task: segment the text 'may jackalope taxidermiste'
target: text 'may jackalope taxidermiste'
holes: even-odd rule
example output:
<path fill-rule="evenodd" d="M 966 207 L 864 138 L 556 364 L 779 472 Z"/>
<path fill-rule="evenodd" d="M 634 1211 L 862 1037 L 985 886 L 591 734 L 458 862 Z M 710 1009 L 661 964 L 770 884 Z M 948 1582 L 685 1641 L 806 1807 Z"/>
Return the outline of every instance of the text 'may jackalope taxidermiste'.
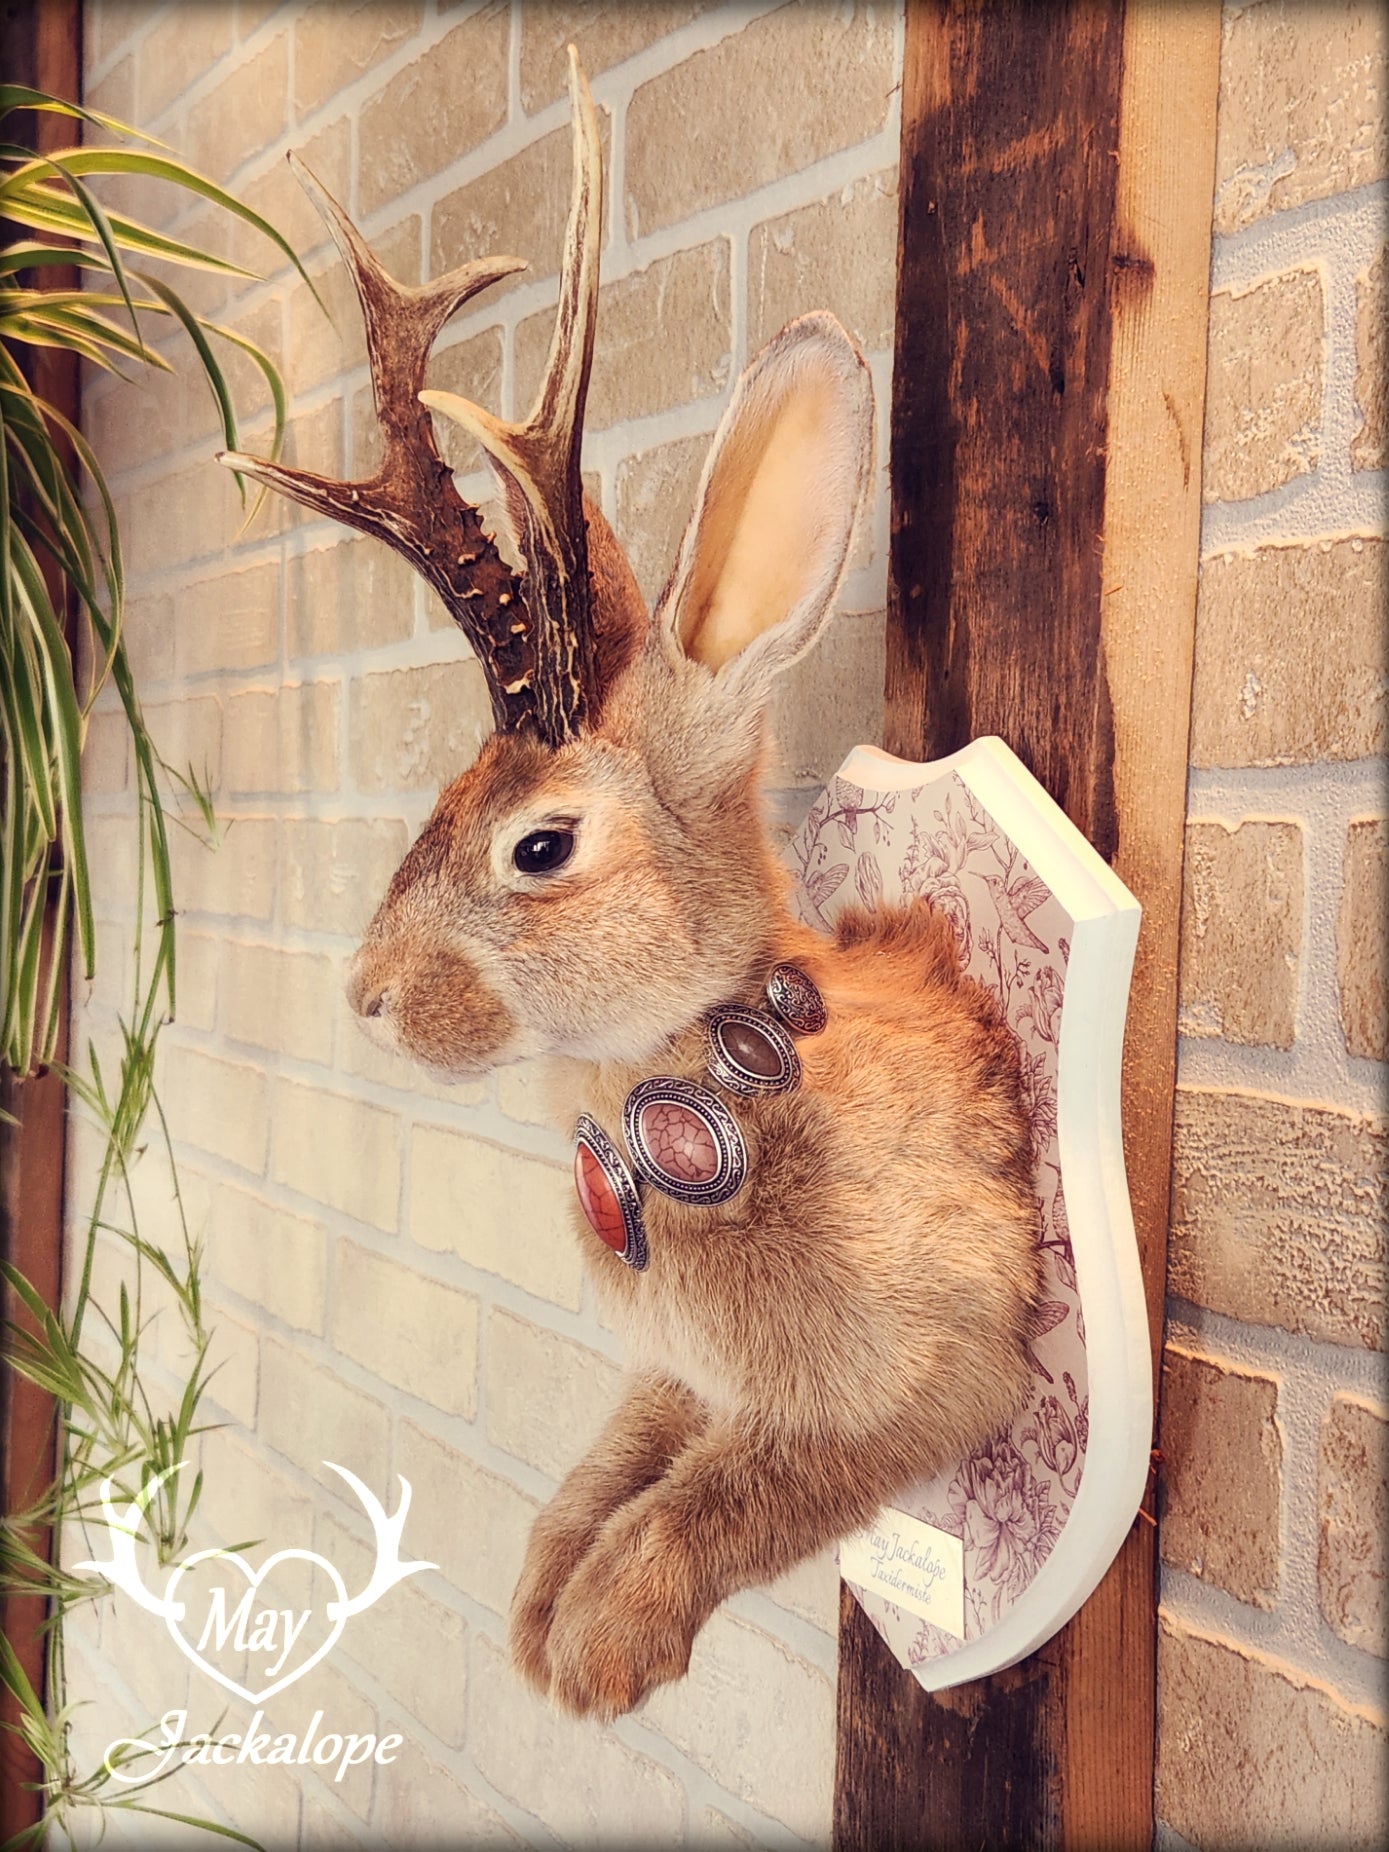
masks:
<path fill-rule="evenodd" d="M 602 178 L 597 118 L 572 50 L 575 180 L 551 359 L 530 419 L 509 425 L 448 394 L 422 391 L 429 347 L 453 311 L 520 263 L 486 259 L 418 288 L 388 278 L 338 207 L 305 175 L 353 274 L 364 312 L 385 457 L 374 478 L 350 485 L 239 456 L 226 460 L 311 507 L 384 539 L 411 560 L 460 623 L 488 677 L 498 731 L 447 790 L 392 881 L 351 968 L 351 1002 L 374 1029 L 436 1071 L 459 1077 L 539 1054 L 562 1063 L 556 1090 L 578 1128 L 576 1226 L 605 1317 L 625 1338 L 630 1371 L 620 1408 L 534 1527 L 511 1613 L 513 1654 L 521 1673 L 571 1711 L 613 1716 L 686 1669 L 694 1635 L 718 1603 L 865 1525 L 893 1494 L 962 1455 L 1011 1418 L 1029 1379 L 1025 1345 L 1039 1285 L 1029 1147 L 1014 1043 L 984 989 L 962 975 L 950 922 L 926 906 L 841 914 L 833 941 L 794 922 L 759 803 L 765 705 L 775 679 L 812 646 L 828 618 L 871 469 L 873 398 L 863 359 L 832 317 L 812 314 L 787 326 L 746 369 L 715 437 L 671 581 L 650 618 L 609 527 L 581 490 L 579 456 L 598 289 Z M 430 413 L 462 424 L 488 453 L 520 570 L 508 565 L 436 451 Z"/>

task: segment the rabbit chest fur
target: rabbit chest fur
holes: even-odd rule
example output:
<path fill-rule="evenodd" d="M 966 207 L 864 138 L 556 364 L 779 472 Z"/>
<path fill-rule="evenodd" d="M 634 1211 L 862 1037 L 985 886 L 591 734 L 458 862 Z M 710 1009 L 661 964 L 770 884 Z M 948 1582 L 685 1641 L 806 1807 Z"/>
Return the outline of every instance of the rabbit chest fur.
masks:
<path fill-rule="evenodd" d="M 842 914 L 833 944 L 787 921 L 770 960 L 792 962 L 812 976 L 829 1008 L 826 1029 L 798 1042 L 803 1081 L 795 1093 L 733 1103 L 750 1158 L 748 1184 L 717 1208 L 685 1204 L 648 1189 L 643 1200 L 651 1264 L 639 1274 L 623 1265 L 576 1210 L 574 1220 L 605 1319 L 622 1337 L 630 1366 L 678 1379 L 720 1418 L 749 1414 L 813 1445 L 816 1435 L 900 1437 L 904 1474 L 927 1477 L 1010 1418 L 1026 1386 L 1025 1330 L 1036 1290 L 1035 1208 L 1013 1042 L 986 991 L 960 973 L 950 924 L 920 903 L 909 911 Z M 629 1063 L 565 1063 L 550 1077 L 559 1121 L 572 1130 L 575 1107 L 588 1112 L 618 1141 L 625 1095 L 649 1071 Z M 662 1054 L 660 1073 L 707 1082 L 700 1032 L 691 1028 Z"/>

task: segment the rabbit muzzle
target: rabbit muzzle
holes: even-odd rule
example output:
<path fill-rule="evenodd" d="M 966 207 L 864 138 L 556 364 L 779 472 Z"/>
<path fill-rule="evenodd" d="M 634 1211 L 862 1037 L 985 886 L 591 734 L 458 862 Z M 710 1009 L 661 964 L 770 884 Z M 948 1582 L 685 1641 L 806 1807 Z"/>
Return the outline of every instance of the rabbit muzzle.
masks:
<path fill-rule="evenodd" d="M 412 954 L 396 943 L 368 939 L 355 954 L 348 971 L 347 1000 L 372 1041 L 410 1056 L 438 1073 L 456 1079 L 473 1078 L 511 1058 L 518 1027 L 508 1009 L 471 960 L 457 951 L 439 948 Z"/>

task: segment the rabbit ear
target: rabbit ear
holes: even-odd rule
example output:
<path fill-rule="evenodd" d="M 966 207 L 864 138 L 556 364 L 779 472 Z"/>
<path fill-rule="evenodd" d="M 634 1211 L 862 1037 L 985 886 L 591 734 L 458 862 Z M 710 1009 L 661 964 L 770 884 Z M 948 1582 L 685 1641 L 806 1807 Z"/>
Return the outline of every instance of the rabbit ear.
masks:
<path fill-rule="evenodd" d="M 756 695 L 812 645 L 824 623 L 841 575 L 870 472 L 874 397 L 866 365 L 842 326 L 829 314 L 814 314 L 790 323 L 745 370 L 715 437 L 661 613 L 669 638 L 680 653 L 717 671 L 725 684 Z"/>

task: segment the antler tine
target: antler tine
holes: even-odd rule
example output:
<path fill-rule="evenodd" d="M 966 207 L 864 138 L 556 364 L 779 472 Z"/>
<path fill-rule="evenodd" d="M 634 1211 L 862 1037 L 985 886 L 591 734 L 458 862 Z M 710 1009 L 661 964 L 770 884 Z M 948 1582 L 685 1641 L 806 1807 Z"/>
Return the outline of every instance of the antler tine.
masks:
<path fill-rule="evenodd" d="M 525 423 L 506 423 L 459 396 L 431 390 L 420 395 L 423 403 L 469 431 L 483 447 L 499 479 L 527 566 L 526 597 L 536 619 L 538 656 L 537 694 L 545 714 L 541 731 L 555 742 L 576 732 L 595 689 L 594 645 L 588 607 L 589 586 L 580 461 L 583 420 L 595 331 L 602 224 L 602 153 L 597 116 L 575 46 L 569 45 L 569 84 L 573 126 L 573 182 L 555 326 L 540 392 Z"/>
<path fill-rule="evenodd" d="M 328 225 L 352 277 L 363 311 L 376 407 L 383 435 L 383 461 L 373 477 L 349 483 L 238 452 L 219 453 L 223 464 L 355 529 L 377 536 L 409 560 L 440 597 L 470 642 L 488 683 L 496 726 L 504 731 L 543 725 L 535 692 L 534 629 L 520 583 L 484 529 L 477 510 L 459 498 L 450 469 L 438 453 L 431 418 L 418 399 L 433 341 L 451 313 L 487 285 L 525 266 L 520 258 L 496 257 L 469 264 L 427 285 L 401 285 L 380 265 L 339 205 L 301 162 L 294 169 Z"/>

